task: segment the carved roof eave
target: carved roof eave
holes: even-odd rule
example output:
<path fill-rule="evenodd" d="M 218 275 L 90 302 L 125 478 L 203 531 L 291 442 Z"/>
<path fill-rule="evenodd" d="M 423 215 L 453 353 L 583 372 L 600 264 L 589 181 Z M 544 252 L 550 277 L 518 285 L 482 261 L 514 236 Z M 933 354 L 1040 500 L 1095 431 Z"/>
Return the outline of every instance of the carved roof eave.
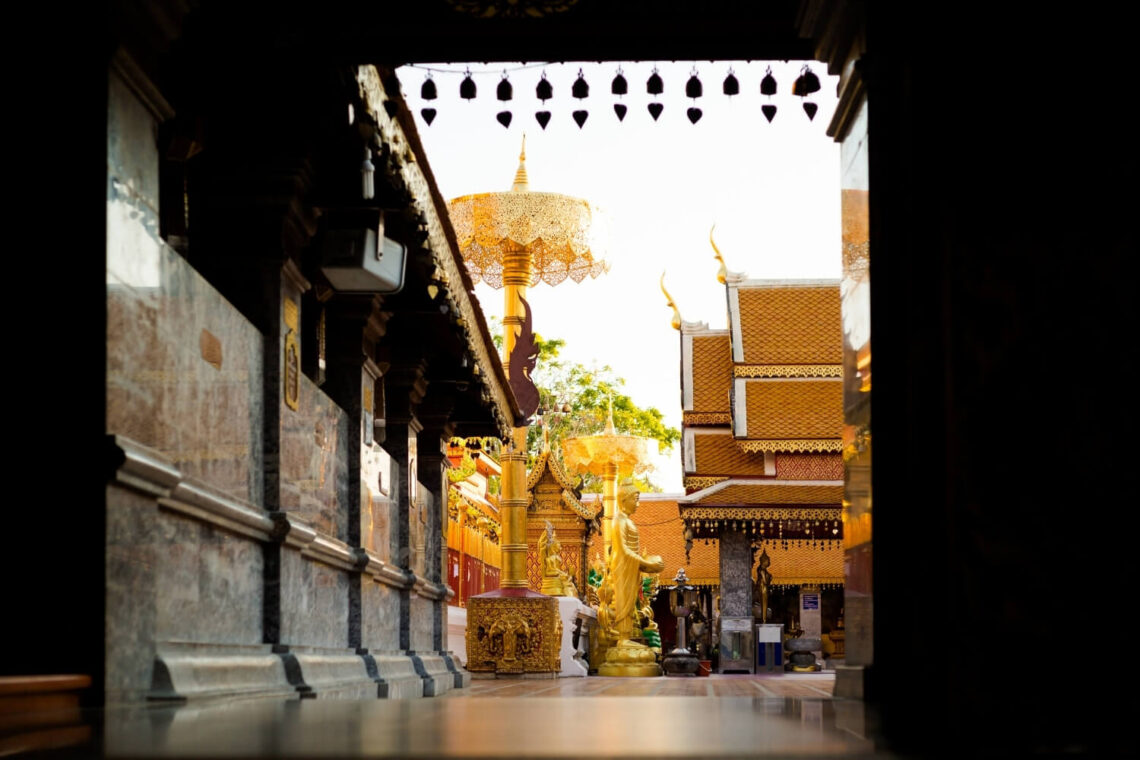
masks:
<path fill-rule="evenodd" d="M 500 519 L 499 511 L 491 503 L 473 499 L 467 494 L 458 489 L 453 489 L 456 493 L 457 498 L 464 504 L 482 513 L 486 516 L 496 521 Z"/>
<path fill-rule="evenodd" d="M 399 92 L 386 92 L 381 75 L 375 66 L 357 67 L 357 81 L 369 114 L 376 120 L 381 140 L 391 147 L 394 160 L 419 212 L 427 227 L 428 243 L 434 262 L 443 272 L 449 285 L 446 290 L 449 305 L 462 317 L 467 328 L 464 333 L 468 349 L 480 369 L 486 402 L 503 437 L 509 436 L 512 429 L 524 422 L 518 403 L 510 389 L 506 374 L 483 315 L 473 294 L 474 286 L 461 260 L 457 241 L 444 200 L 437 187 L 412 117 Z M 383 106 L 385 99 L 397 103 L 396 116 L 391 118 Z"/>
<path fill-rule="evenodd" d="M 562 489 L 562 503 L 585 520 L 592 520 L 596 513 L 574 496 L 572 482 L 562 466 L 555 457 L 551 456 L 551 452 L 548 448 L 540 452 L 527 478 L 528 503 L 533 497 L 533 490 L 548 469 L 555 481 Z"/>

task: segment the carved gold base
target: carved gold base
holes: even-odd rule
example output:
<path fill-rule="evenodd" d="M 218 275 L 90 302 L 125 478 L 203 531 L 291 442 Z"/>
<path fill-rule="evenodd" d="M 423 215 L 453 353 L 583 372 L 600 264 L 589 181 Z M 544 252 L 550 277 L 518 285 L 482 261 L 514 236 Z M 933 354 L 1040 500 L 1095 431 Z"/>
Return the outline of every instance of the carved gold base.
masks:
<path fill-rule="evenodd" d="M 627 640 L 609 648 L 606 654 L 606 661 L 599 666 L 597 672 L 598 676 L 623 677 L 648 677 L 663 676 L 663 671 L 656 661 L 656 655 L 652 649 L 643 645 Z"/>
<path fill-rule="evenodd" d="M 466 667 L 468 671 L 509 675 L 533 673 L 558 673 L 561 669 L 562 626 L 557 599 L 524 589 L 502 589 L 468 598 L 466 644 L 468 661 Z"/>

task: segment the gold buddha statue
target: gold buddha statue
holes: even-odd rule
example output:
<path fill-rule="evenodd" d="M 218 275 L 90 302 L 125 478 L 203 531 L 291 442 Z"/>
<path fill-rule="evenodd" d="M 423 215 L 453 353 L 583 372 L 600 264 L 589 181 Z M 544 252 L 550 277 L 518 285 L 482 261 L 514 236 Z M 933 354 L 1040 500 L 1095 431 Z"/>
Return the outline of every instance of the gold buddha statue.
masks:
<path fill-rule="evenodd" d="M 618 492 L 618 508 L 614 513 L 612 528 L 611 556 L 609 560 L 609 575 L 613 592 L 613 624 L 617 633 L 617 643 L 606 653 L 606 662 L 599 667 L 598 674 L 605 676 L 654 676 L 662 673 L 652 649 L 633 639 L 634 627 L 640 628 L 639 592 L 642 584 L 642 573 L 660 573 L 665 567 L 664 561 L 659 555 L 642 556 L 639 533 L 631 517 L 638 507 L 639 493 L 631 479 L 626 478 L 620 486 Z"/>
<path fill-rule="evenodd" d="M 542 573 L 541 593 L 551 596 L 558 596 L 577 597 L 576 585 L 570 575 L 565 569 L 561 555 L 561 545 L 557 538 L 552 524 L 547 519 L 545 531 L 539 536 L 538 545 L 539 560 Z"/>

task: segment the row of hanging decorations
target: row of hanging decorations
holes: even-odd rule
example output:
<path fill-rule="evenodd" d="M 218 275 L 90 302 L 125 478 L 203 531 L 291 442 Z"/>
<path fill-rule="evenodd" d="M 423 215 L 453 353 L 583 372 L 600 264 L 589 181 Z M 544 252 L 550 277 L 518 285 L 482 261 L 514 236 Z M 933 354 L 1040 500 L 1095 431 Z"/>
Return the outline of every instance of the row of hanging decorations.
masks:
<path fill-rule="evenodd" d="M 809 120 L 813 120 L 819 105 L 806 98 L 820 90 L 820 80 L 805 63 L 791 86 L 791 93 L 803 99 L 802 106 Z M 696 124 L 704 114 L 696 101 L 703 96 L 703 85 L 694 66 L 685 85 L 685 95 L 694 102 L 685 113 L 691 124 Z M 656 122 L 665 109 L 659 98 L 664 92 L 664 81 L 655 66 L 646 83 L 646 92 L 655 99 L 646 106 L 649 113 Z M 513 97 L 513 88 L 508 73 L 504 71 L 496 88 L 495 96 L 504 105 L 504 109 L 496 114 L 496 120 L 505 128 L 512 124 L 513 114 L 505 106 Z M 760 109 L 769 123 L 775 118 L 778 108 L 770 99 L 778 93 L 778 84 L 769 65 L 759 87 L 759 93 L 769 99 Z M 554 97 L 554 89 L 544 71 L 537 83 L 535 93 L 544 108 L 535 113 L 536 122 L 545 130 L 552 117 L 552 111 L 544 109 L 546 102 Z M 471 71 L 467 69 L 459 86 L 459 98 L 470 101 L 477 97 L 478 89 Z M 589 97 L 590 86 L 586 80 L 583 70 L 579 69 L 577 77 L 571 87 L 571 95 L 581 102 Z M 438 90 L 430 69 L 421 85 L 420 96 L 423 101 L 435 101 L 438 96 Z M 628 94 L 629 84 L 620 65 L 611 83 L 610 92 L 620 98 Z M 731 67 L 721 85 L 723 95 L 731 97 L 740 94 L 740 83 Z M 438 114 L 436 107 L 426 106 L 419 111 L 424 121 L 430 126 Z M 583 127 L 590 114 L 585 108 L 572 111 L 572 117 L 579 128 Z M 626 103 L 613 103 L 613 109 L 618 120 L 623 121 L 628 111 Z"/>

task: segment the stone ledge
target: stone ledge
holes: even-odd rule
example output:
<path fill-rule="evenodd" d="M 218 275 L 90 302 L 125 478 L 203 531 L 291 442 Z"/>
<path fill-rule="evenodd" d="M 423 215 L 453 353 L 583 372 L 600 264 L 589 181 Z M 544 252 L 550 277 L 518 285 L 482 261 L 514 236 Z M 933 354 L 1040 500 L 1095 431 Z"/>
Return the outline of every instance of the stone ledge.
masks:
<path fill-rule="evenodd" d="M 290 680 L 304 697 L 323 699 L 346 699 L 377 698 L 379 694 L 379 684 L 370 674 L 362 656 L 350 651 L 314 651 L 291 651 L 280 654 L 284 660 L 292 659 L 298 671 Z"/>
<path fill-rule="evenodd" d="M 153 701 L 184 701 L 221 698 L 296 698 L 298 693 L 288 680 L 282 659 L 271 651 L 270 646 L 220 646 L 160 644 L 155 658 L 151 687 L 146 697 Z"/>
<path fill-rule="evenodd" d="M 450 670 L 444 657 L 439 654 L 431 652 L 408 652 L 424 684 L 423 691 L 424 697 L 438 697 L 450 690 L 455 684 L 454 673 Z"/>
<path fill-rule="evenodd" d="M 411 656 L 400 653 L 385 652 L 364 655 L 373 660 L 381 681 L 379 696 L 388 699 L 398 699 L 419 698 L 424 696 L 424 680 L 417 672 Z"/>

